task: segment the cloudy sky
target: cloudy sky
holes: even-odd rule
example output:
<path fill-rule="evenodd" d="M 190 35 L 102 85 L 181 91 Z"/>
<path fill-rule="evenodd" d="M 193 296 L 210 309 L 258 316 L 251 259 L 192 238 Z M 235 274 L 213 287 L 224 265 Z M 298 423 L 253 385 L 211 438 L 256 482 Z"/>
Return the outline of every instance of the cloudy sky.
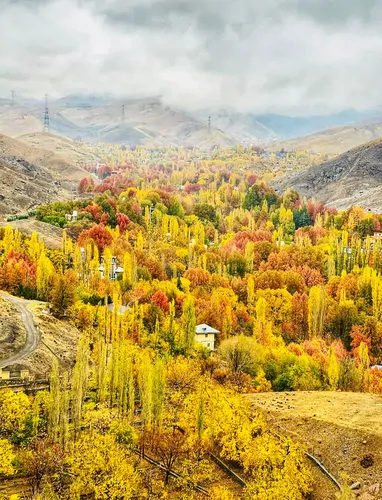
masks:
<path fill-rule="evenodd" d="M 53 96 L 62 96 L 71 93 L 107 93 L 123 97 L 162 95 L 169 104 L 188 109 L 231 107 L 243 111 L 301 114 L 328 113 L 351 108 L 362 110 L 382 106 L 382 2 L 378 0 L 0 0 L 0 95 L 9 97 L 11 89 L 38 98 L 46 92 Z"/>

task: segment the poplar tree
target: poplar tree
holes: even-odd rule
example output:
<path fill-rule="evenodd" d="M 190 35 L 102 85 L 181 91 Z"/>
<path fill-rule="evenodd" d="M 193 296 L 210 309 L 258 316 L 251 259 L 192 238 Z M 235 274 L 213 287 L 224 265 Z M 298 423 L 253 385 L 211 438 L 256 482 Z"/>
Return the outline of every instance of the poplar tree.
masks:
<path fill-rule="evenodd" d="M 65 449 L 67 445 L 69 438 L 69 416 L 70 396 L 70 392 L 68 389 L 69 381 L 69 377 L 66 371 L 63 376 L 63 380 L 61 392 L 60 405 L 60 426 L 59 439 L 61 446 Z"/>
<path fill-rule="evenodd" d="M 185 354 L 189 354 L 193 347 L 195 341 L 196 329 L 196 318 L 194 304 L 194 299 L 189 295 L 184 302 L 182 320 L 183 342 L 183 347 Z"/>
<path fill-rule="evenodd" d="M 148 356 L 145 356 L 140 366 L 138 376 L 139 393 L 141 406 L 141 414 L 142 420 L 144 427 L 151 426 L 153 419 L 152 397 L 153 393 L 153 373 L 152 365 Z"/>
<path fill-rule="evenodd" d="M 164 403 L 165 391 L 165 378 L 163 362 L 159 358 L 155 364 L 153 370 L 152 394 L 153 416 L 153 422 L 156 427 L 160 427 L 162 423 Z"/>
<path fill-rule="evenodd" d="M 50 395 L 48 417 L 48 432 L 49 436 L 52 440 L 57 441 L 58 436 L 59 432 L 59 425 L 61 402 L 60 382 L 59 377 L 59 367 L 58 362 L 56 358 L 53 358 L 52 369 L 50 377 Z"/>
<path fill-rule="evenodd" d="M 329 350 L 328 371 L 328 376 L 330 389 L 335 390 L 337 389 L 339 378 L 339 364 L 334 351 L 334 348 L 331 346 Z"/>
<path fill-rule="evenodd" d="M 78 348 L 75 367 L 73 372 L 71 398 L 71 416 L 74 429 L 74 438 L 77 438 L 81 423 L 82 405 L 86 393 L 88 378 L 89 366 L 88 368 L 89 350 L 89 343 L 87 338 L 84 334 L 80 340 Z"/>
<path fill-rule="evenodd" d="M 261 296 L 256 303 L 256 318 L 254 326 L 254 335 L 259 343 L 263 345 L 267 346 L 271 344 L 272 336 L 272 322 L 267 319 L 267 304 L 266 300 Z"/>
<path fill-rule="evenodd" d="M 98 369 L 97 373 L 98 379 L 98 383 L 97 394 L 98 400 L 102 405 L 105 401 L 107 396 L 107 347 L 103 338 L 99 339 L 99 348 Z"/>
<path fill-rule="evenodd" d="M 326 294 L 324 286 L 313 286 L 310 291 L 309 295 L 308 306 L 309 339 L 310 338 L 318 337 L 322 336 L 324 324 L 325 315 L 326 311 Z"/>

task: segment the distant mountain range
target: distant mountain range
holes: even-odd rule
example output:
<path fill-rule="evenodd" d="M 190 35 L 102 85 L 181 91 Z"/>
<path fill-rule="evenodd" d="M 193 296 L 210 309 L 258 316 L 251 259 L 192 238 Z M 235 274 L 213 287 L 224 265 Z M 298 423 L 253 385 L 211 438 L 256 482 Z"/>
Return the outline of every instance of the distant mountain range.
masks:
<path fill-rule="evenodd" d="M 108 95 L 75 94 L 49 101 L 50 131 L 73 139 L 80 138 L 85 141 L 121 144 L 158 146 L 167 145 L 190 147 L 211 148 L 215 146 L 230 146 L 241 143 L 247 145 L 266 145 L 278 149 L 307 149 L 317 152 L 336 154 L 374 138 L 382 137 L 382 111 L 376 110 L 362 112 L 351 110 L 336 114 L 324 116 L 293 117 L 273 114 L 257 115 L 250 113 L 241 113 L 226 109 L 215 111 L 203 110 L 192 113 L 170 107 L 159 97 L 136 99 L 116 99 Z M 16 137 L 26 134 L 42 132 L 44 128 L 44 102 L 18 97 L 14 105 L 10 99 L 0 99 L 0 132 Z M 296 141 L 291 139 L 298 137 Z"/>

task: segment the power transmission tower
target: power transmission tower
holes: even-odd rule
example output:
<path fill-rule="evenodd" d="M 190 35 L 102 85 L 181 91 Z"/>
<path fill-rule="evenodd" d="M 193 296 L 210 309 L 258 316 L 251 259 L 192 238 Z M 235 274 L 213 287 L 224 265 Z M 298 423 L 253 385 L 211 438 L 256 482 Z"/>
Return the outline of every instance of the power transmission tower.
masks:
<path fill-rule="evenodd" d="M 15 103 L 15 92 L 13 89 L 11 92 L 12 98 L 12 103 L 10 104 L 14 105 Z"/>
<path fill-rule="evenodd" d="M 208 127 L 210 130 L 211 126 L 211 116 L 209 116 L 208 119 Z"/>
<path fill-rule="evenodd" d="M 45 94 L 45 105 L 44 124 L 44 132 L 47 133 L 49 132 L 50 126 L 50 121 L 48 105 L 48 94 Z"/>
<path fill-rule="evenodd" d="M 122 105 L 122 110 L 121 121 L 122 125 L 125 121 L 125 105 Z"/>

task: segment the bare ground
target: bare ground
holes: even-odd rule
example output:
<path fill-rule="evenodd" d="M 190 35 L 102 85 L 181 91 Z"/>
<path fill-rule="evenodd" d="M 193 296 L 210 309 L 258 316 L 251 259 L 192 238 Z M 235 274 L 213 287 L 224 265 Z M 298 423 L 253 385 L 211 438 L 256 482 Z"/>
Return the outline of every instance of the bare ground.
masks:
<path fill-rule="evenodd" d="M 14 305 L 0 297 L 0 361 L 12 355 L 14 351 L 22 348 L 26 341 L 26 331 L 22 322 L 20 313 Z"/>
<path fill-rule="evenodd" d="M 62 368 L 69 370 L 73 367 L 75 360 L 79 333 L 77 329 L 67 322 L 61 321 L 45 313 L 46 304 L 36 301 L 27 301 L 28 309 L 32 314 L 34 323 L 38 332 L 39 340 L 37 347 L 31 354 L 24 356 L 18 362 L 24 366 L 32 374 L 41 377 L 46 377 L 50 372 L 53 359 L 56 358 Z M 15 355 L 22 349 L 26 342 L 26 331 L 22 321 L 20 311 L 13 305 L 0 299 L 0 361 L 7 359 Z M 17 335 L 10 337 L 10 332 L 16 332 Z"/>
<path fill-rule="evenodd" d="M 260 409 L 274 430 L 281 434 L 288 435 L 305 445 L 306 449 L 319 459 L 338 480 L 352 484 L 359 481 L 362 487 L 357 495 L 363 500 L 382 499 L 382 396 L 369 394 L 330 392 L 298 392 L 294 393 L 273 393 L 253 394 L 248 396 L 254 407 Z M 318 470 L 314 469 L 316 483 L 312 496 L 313 500 L 330 500 L 336 497 L 336 489 Z M 341 479 L 344 473 L 347 479 Z"/>

